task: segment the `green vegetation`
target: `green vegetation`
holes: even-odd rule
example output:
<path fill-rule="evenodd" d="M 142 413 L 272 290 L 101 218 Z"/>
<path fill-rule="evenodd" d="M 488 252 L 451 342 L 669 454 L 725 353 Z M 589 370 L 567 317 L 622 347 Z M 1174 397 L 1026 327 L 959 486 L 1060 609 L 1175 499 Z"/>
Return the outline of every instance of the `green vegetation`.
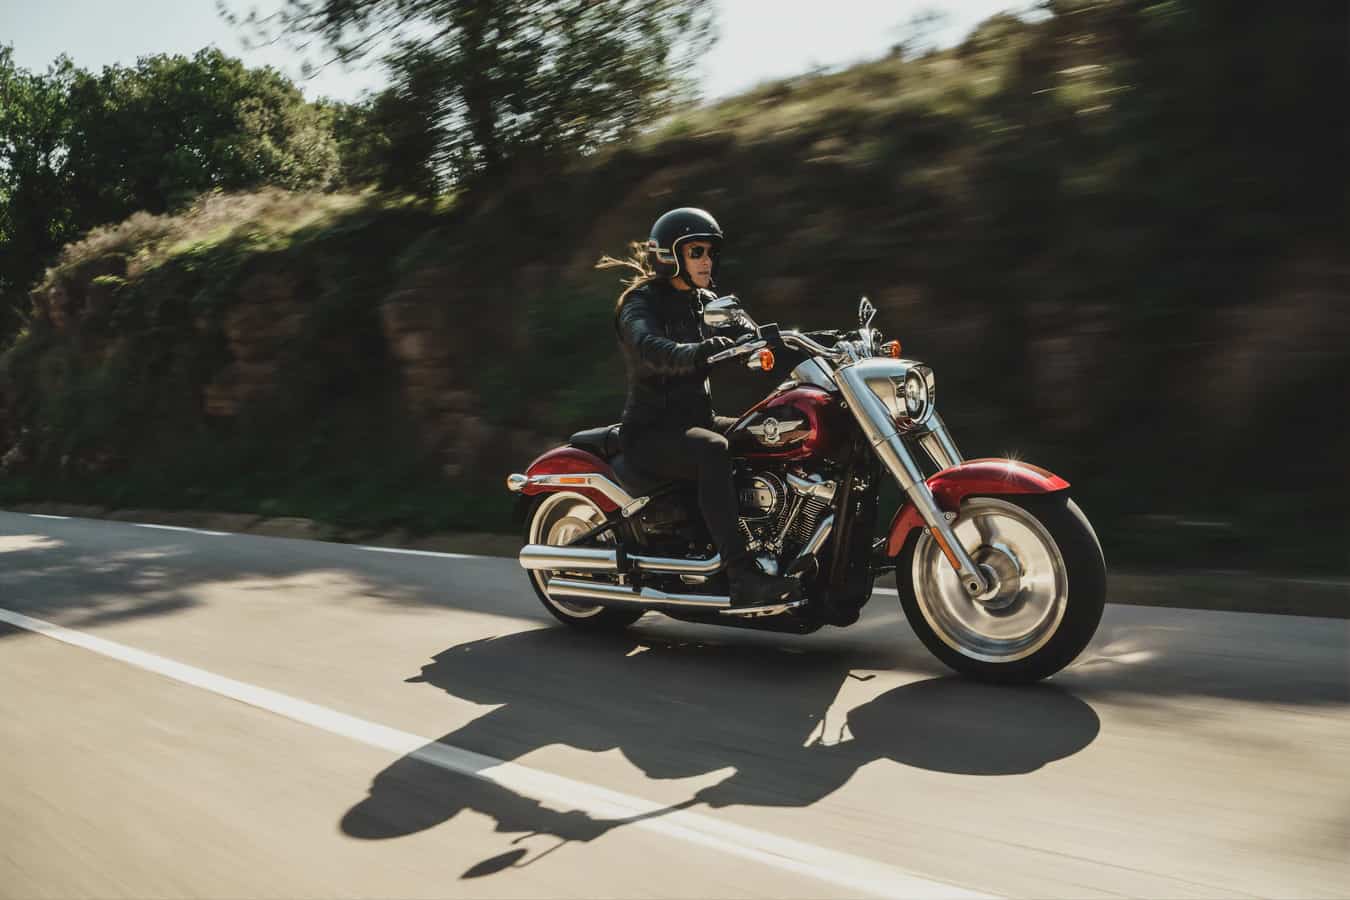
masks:
<path fill-rule="evenodd" d="M 342 60 L 360 59 L 382 43 L 391 48 L 384 58 L 396 86 L 364 104 L 370 118 L 395 127 L 374 137 L 410 165 L 413 180 L 399 186 L 432 188 L 439 172 L 457 182 L 501 176 L 523 161 L 591 151 L 604 144 L 621 141 L 692 94 L 691 66 L 709 43 L 712 27 L 710 0 L 421 0 L 288 0 L 275 15 L 260 18 L 255 11 L 244 21 L 274 40 L 287 37 L 306 45 L 317 37 Z M 390 168 L 381 180 L 409 178 L 408 174 Z"/>
<path fill-rule="evenodd" d="M 617 282 L 590 267 L 600 254 L 618 252 L 668 206 L 709 207 L 729 231 L 724 280 L 763 319 L 819 328 L 850 322 L 860 293 L 877 303 L 881 327 L 937 369 L 942 411 L 968 456 L 1016 454 L 1064 474 L 1098 526 L 1111 563 L 1346 570 L 1349 432 L 1320 427 L 1350 378 L 1344 230 L 1345 105 L 1327 95 L 1343 76 L 1344 8 L 1268 9 L 1257 33 L 1234 5 L 1215 2 L 1065 2 L 1034 24 L 995 16 L 955 49 L 772 84 L 712 106 L 680 109 L 639 134 L 572 153 L 513 150 L 500 175 L 457 180 L 455 195 L 423 200 L 386 192 L 208 194 L 180 214 L 137 213 L 69 245 L 39 285 L 3 361 L 9 451 L 0 500 L 44 499 L 305 514 L 348 526 L 508 527 L 511 505 L 499 479 L 572 429 L 614 420 L 622 404 L 622 371 L 609 322 Z M 358 170 L 374 181 L 397 144 L 408 194 L 429 192 L 446 174 L 443 143 L 423 141 L 396 91 L 362 113 L 332 108 L 342 183 Z M 722 373 L 714 386 L 722 412 L 743 406 L 766 386 L 743 373 Z M 408 142 L 372 121 L 407 126 Z"/>

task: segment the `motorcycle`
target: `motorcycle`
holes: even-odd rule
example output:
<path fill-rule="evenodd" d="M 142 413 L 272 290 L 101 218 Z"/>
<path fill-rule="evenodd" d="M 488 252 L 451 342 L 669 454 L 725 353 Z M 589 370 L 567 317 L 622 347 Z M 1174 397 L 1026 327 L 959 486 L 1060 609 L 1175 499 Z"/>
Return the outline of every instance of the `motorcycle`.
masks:
<path fill-rule="evenodd" d="M 1106 591 L 1105 557 L 1090 522 L 1068 493 L 1069 482 L 1038 466 L 1012 459 L 964 459 L 936 409 L 934 372 L 921 362 L 901 357 L 898 341 L 883 341 L 871 302 L 861 299 L 857 330 L 807 333 L 755 322 L 733 295 L 707 302 L 702 313 L 706 328 L 744 330 L 739 343 L 709 358 L 712 365 L 743 359 L 749 368 L 771 371 L 779 354 L 798 358 L 789 378 L 737 419 L 728 432 L 742 533 L 762 570 L 801 579 L 801 597 L 752 609 L 732 605 L 724 569 L 700 515 L 692 483 L 656 480 L 626 463 L 616 425 L 582 431 L 507 479 L 508 489 L 521 495 L 526 543 L 518 558 L 544 608 L 565 624 L 588 631 L 624 628 L 651 611 L 684 621 L 807 634 L 827 624 L 845 626 L 857 621 L 878 577 L 893 570 L 903 612 L 919 639 L 939 660 L 963 675 L 986 681 L 1017 684 L 1046 678 L 1070 663 L 1089 644 L 1102 616 Z M 878 534 L 878 498 L 883 476 L 893 478 L 903 492 L 903 501 L 885 529 Z"/>

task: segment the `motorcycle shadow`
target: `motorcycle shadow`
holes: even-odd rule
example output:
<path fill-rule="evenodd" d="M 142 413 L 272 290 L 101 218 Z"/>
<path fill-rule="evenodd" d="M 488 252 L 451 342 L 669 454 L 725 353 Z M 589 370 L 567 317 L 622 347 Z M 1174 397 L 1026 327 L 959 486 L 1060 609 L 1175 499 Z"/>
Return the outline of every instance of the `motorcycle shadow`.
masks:
<path fill-rule="evenodd" d="M 844 692 L 873 677 L 853 675 L 854 668 L 875 668 L 852 651 L 669 639 L 642 632 L 600 636 L 579 635 L 564 629 L 544 629 L 466 643 L 442 651 L 409 682 L 428 684 L 475 703 L 501 705 L 418 752 L 402 758 L 375 776 L 368 795 L 345 814 L 340 827 L 349 836 L 367 839 L 395 838 L 433 827 L 469 809 L 494 819 L 498 833 L 548 834 L 564 842 L 586 842 L 634 820 L 596 818 L 580 810 L 558 811 L 503 787 L 444 769 L 417 758 L 439 743 L 510 761 L 554 744 L 596 753 L 617 750 L 649 779 L 681 779 L 731 769 L 731 774 L 662 812 L 703 804 L 713 808 L 737 805 L 808 807 L 843 786 L 863 766 L 878 760 L 956 775 L 991 776 L 1023 774 L 1078 752 L 1093 741 L 1101 724 L 1089 705 L 1052 684 L 1000 689 L 951 677 L 930 678 L 890 689 L 836 716 L 831 709 Z M 473 866 L 464 877 L 476 877 L 518 865 L 525 852 L 516 849 Z"/>

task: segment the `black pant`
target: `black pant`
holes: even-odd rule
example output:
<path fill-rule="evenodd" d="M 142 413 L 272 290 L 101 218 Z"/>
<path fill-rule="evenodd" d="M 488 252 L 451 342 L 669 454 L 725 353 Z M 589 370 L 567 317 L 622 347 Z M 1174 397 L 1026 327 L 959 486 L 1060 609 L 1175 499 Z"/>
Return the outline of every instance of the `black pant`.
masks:
<path fill-rule="evenodd" d="M 657 428 L 651 429 L 631 429 L 626 426 L 622 432 L 625 455 L 630 464 L 648 474 L 662 478 L 692 480 L 697 483 L 699 506 L 713 540 L 724 561 L 729 564 L 744 561 L 748 555 L 744 538 L 738 526 L 738 505 L 733 484 L 728 441 L 721 433 L 736 421 L 726 417 L 716 417 L 714 428 L 696 427 L 681 430 Z"/>

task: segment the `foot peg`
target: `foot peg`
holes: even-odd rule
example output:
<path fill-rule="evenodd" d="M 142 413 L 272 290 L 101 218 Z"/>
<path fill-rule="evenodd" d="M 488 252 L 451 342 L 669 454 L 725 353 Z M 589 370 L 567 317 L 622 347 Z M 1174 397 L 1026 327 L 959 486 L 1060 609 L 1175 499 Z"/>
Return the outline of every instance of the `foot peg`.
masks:
<path fill-rule="evenodd" d="M 782 614 L 805 605 L 805 598 L 758 606 L 736 607 L 720 610 L 721 615 L 736 616 L 748 618 L 756 618 L 773 616 Z"/>

